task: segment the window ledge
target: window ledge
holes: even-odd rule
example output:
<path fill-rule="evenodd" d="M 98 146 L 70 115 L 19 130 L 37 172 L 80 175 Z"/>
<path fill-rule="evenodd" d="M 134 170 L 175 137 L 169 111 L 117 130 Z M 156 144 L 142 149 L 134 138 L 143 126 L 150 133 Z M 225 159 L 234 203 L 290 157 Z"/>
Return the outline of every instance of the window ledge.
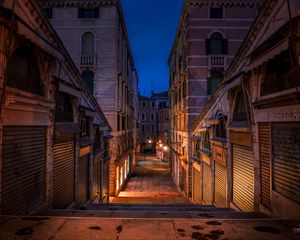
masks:
<path fill-rule="evenodd" d="M 212 155 L 211 151 L 206 149 L 202 149 L 201 148 L 200 153 L 205 155 L 209 157 Z"/>

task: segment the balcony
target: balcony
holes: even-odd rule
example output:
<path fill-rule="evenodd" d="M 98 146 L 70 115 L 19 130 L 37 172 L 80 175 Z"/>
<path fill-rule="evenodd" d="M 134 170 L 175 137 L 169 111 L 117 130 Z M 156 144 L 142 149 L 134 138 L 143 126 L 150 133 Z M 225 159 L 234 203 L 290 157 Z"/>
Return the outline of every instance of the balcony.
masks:
<path fill-rule="evenodd" d="M 208 66 L 211 67 L 226 67 L 226 56 L 222 55 L 210 55 L 212 56 L 208 56 Z"/>
<path fill-rule="evenodd" d="M 81 55 L 81 58 L 80 63 L 82 67 L 89 67 L 96 66 L 96 55 Z"/>

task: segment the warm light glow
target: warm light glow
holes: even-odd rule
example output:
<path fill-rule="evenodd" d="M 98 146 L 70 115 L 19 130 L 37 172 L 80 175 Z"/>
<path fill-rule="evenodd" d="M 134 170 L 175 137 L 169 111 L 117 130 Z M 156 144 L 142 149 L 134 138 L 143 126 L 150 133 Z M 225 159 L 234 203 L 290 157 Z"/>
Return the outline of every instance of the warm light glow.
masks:
<path fill-rule="evenodd" d="M 161 144 L 161 140 L 159 140 L 159 144 Z"/>
<path fill-rule="evenodd" d="M 168 149 L 167 145 L 166 147 L 165 145 L 163 148 L 164 151 L 167 151 Z"/>
<path fill-rule="evenodd" d="M 160 142 L 159 147 L 162 148 L 163 144 L 162 145 Z"/>
<path fill-rule="evenodd" d="M 152 140 L 150 140 L 147 142 L 151 144 L 152 142 Z"/>

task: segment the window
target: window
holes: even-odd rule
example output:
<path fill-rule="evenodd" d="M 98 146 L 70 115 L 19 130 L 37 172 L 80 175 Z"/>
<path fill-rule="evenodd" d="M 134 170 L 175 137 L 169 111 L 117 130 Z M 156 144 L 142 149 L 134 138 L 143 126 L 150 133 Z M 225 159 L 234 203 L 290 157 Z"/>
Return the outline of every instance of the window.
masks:
<path fill-rule="evenodd" d="M 206 131 L 205 133 L 203 146 L 204 148 L 205 149 L 210 151 L 211 149 L 210 138 L 209 131 Z"/>
<path fill-rule="evenodd" d="M 82 74 L 82 78 L 83 78 L 87 87 L 92 94 L 93 94 L 94 90 L 94 73 L 91 71 L 84 71 Z"/>
<path fill-rule="evenodd" d="M 51 7 L 49 8 L 44 8 L 43 11 L 44 15 L 49 19 L 52 19 L 53 11 Z"/>
<path fill-rule="evenodd" d="M 238 122 L 244 121 L 248 121 L 248 114 L 247 107 L 243 92 L 241 91 L 237 94 L 235 104 L 235 108 L 233 114 L 233 121 Z"/>
<path fill-rule="evenodd" d="M 95 8 L 78 8 L 78 18 L 99 18 L 99 8 L 97 7 Z"/>
<path fill-rule="evenodd" d="M 207 87 L 207 95 L 212 95 L 215 91 L 217 88 L 219 84 L 222 80 L 223 79 L 223 75 L 221 73 L 217 72 L 213 72 L 212 74 L 211 72 L 211 76 L 212 77 L 208 78 Z"/>
<path fill-rule="evenodd" d="M 292 62 L 292 57 L 289 50 L 286 50 L 277 55 L 272 59 L 267 62 L 266 70 L 264 79 L 262 80 L 261 89 L 261 94 L 262 96 L 281 91 L 295 87 L 300 86 L 300 82 L 299 77 L 300 71 L 299 67 L 293 67 Z"/>
<path fill-rule="evenodd" d="M 121 118 L 120 114 L 118 114 L 117 119 L 117 131 L 120 131 L 120 118 Z"/>
<path fill-rule="evenodd" d="M 94 34 L 91 32 L 87 32 L 82 35 L 82 47 L 81 51 L 82 55 L 91 56 L 89 55 L 94 55 L 95 45 L 95 41 Z"/>
<path fill-rule="evenodd" d="M 145 121 L 145 115 L 146 114 L 142 113 L 142 121 Z"/>
<path fill-rule="evenodd" d="M 212 34 L 211 34 L 210 38 L 206 40 L 206 54 L 209 55 L 223 55 L 228 54 L 228 41 L 227 39 L 223 39 L 223 37 L 221 33 L 216 32 Z"/>
<path fill-rule="evenodd" d="M 142 102 L 142 107 L 145 108 L 146 107 L 146 103 L 144 102 Z"/>
<path fill-rule="evenodd" d="M 186 81 L 183 82 L 182 93 L 184 99 L 186 96 Z"/>
<path fill-rule="evenodd" d="M 104 145 L 103 143 L 103 139 L 101 135 L 101 132 L 98 127 L 96 130 L 95 136 L 94 147 L 94 151 L 100 150 L 103 146 Z"/>
<path fill-rule="evenodd" d="M 39 72 L 37 62 L 35 58 L 33 49 L 22 48 L 18 48 L 8 59 L 7 64 L 5 75 L 7 86 L 15 88 L 33 93 L 39 95 L 44 95 L 44 87 L 41 81 Z"/>
<path fill-rule="evenodd" d="M 220 124 L 216 125 L 216 137 L 221 138 L 226 138 L 226 134 L 225 121 L 225 117 L 221 115 L 221 116 L 218 117 L 219 123 Z"/>
<path fill-rule="evenodd" d="M 72 122 L 73 120 L 73 109 L 71 96 L 65 93 L 59 92 L 58 95 L 57 99 L 56 108 L 55 121 L 58 122 Z"/>
<path fill-rule="evenodd" d="M 145 127 L 146 126 L 142 125 L 142 132 L 145 132 Z"/>
<path fill-rule="evenodd" d="M 89 136 L 89 117 L 83 116 L 81 122 L 81 135 L 82 137 L 87 136 Z"/>
<path fill-rule="evenodd" d="M 155 106 L 155 103 L 154 102 L 150 103 L 152 104 L 152 108 L 156 107 Z"/>
<path fill-rule="evenodd" d="M 223 17 L 223 8 L 221 7 L 211 7 L 210 10 L 210 18 L 213 19 L 222 19 Z"/>
<path fill-rule="evenodd" d="M 151 113 L 151 121 L 154 121 L 154 115 L 155 114 Z"/>

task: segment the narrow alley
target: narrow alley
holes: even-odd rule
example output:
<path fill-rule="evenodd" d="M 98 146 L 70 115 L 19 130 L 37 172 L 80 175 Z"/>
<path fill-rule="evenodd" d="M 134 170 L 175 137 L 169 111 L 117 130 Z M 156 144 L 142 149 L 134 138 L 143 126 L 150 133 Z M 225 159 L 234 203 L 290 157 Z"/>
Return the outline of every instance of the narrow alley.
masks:
<path fill-rule="evenodd" d="M 130 177 L 123 191 L 120 192 L 118 196 L 113 199 L 112 203 L 140 204 L 190 204 L 190 201 L 181 193 L 180 193 L 173 180 L 170 174 L 168 167 L 168 163 L 163 161 L 159 159 L 154 155 L 148 154 L 140 154 L 138 160 L 137 165 Z"/>

